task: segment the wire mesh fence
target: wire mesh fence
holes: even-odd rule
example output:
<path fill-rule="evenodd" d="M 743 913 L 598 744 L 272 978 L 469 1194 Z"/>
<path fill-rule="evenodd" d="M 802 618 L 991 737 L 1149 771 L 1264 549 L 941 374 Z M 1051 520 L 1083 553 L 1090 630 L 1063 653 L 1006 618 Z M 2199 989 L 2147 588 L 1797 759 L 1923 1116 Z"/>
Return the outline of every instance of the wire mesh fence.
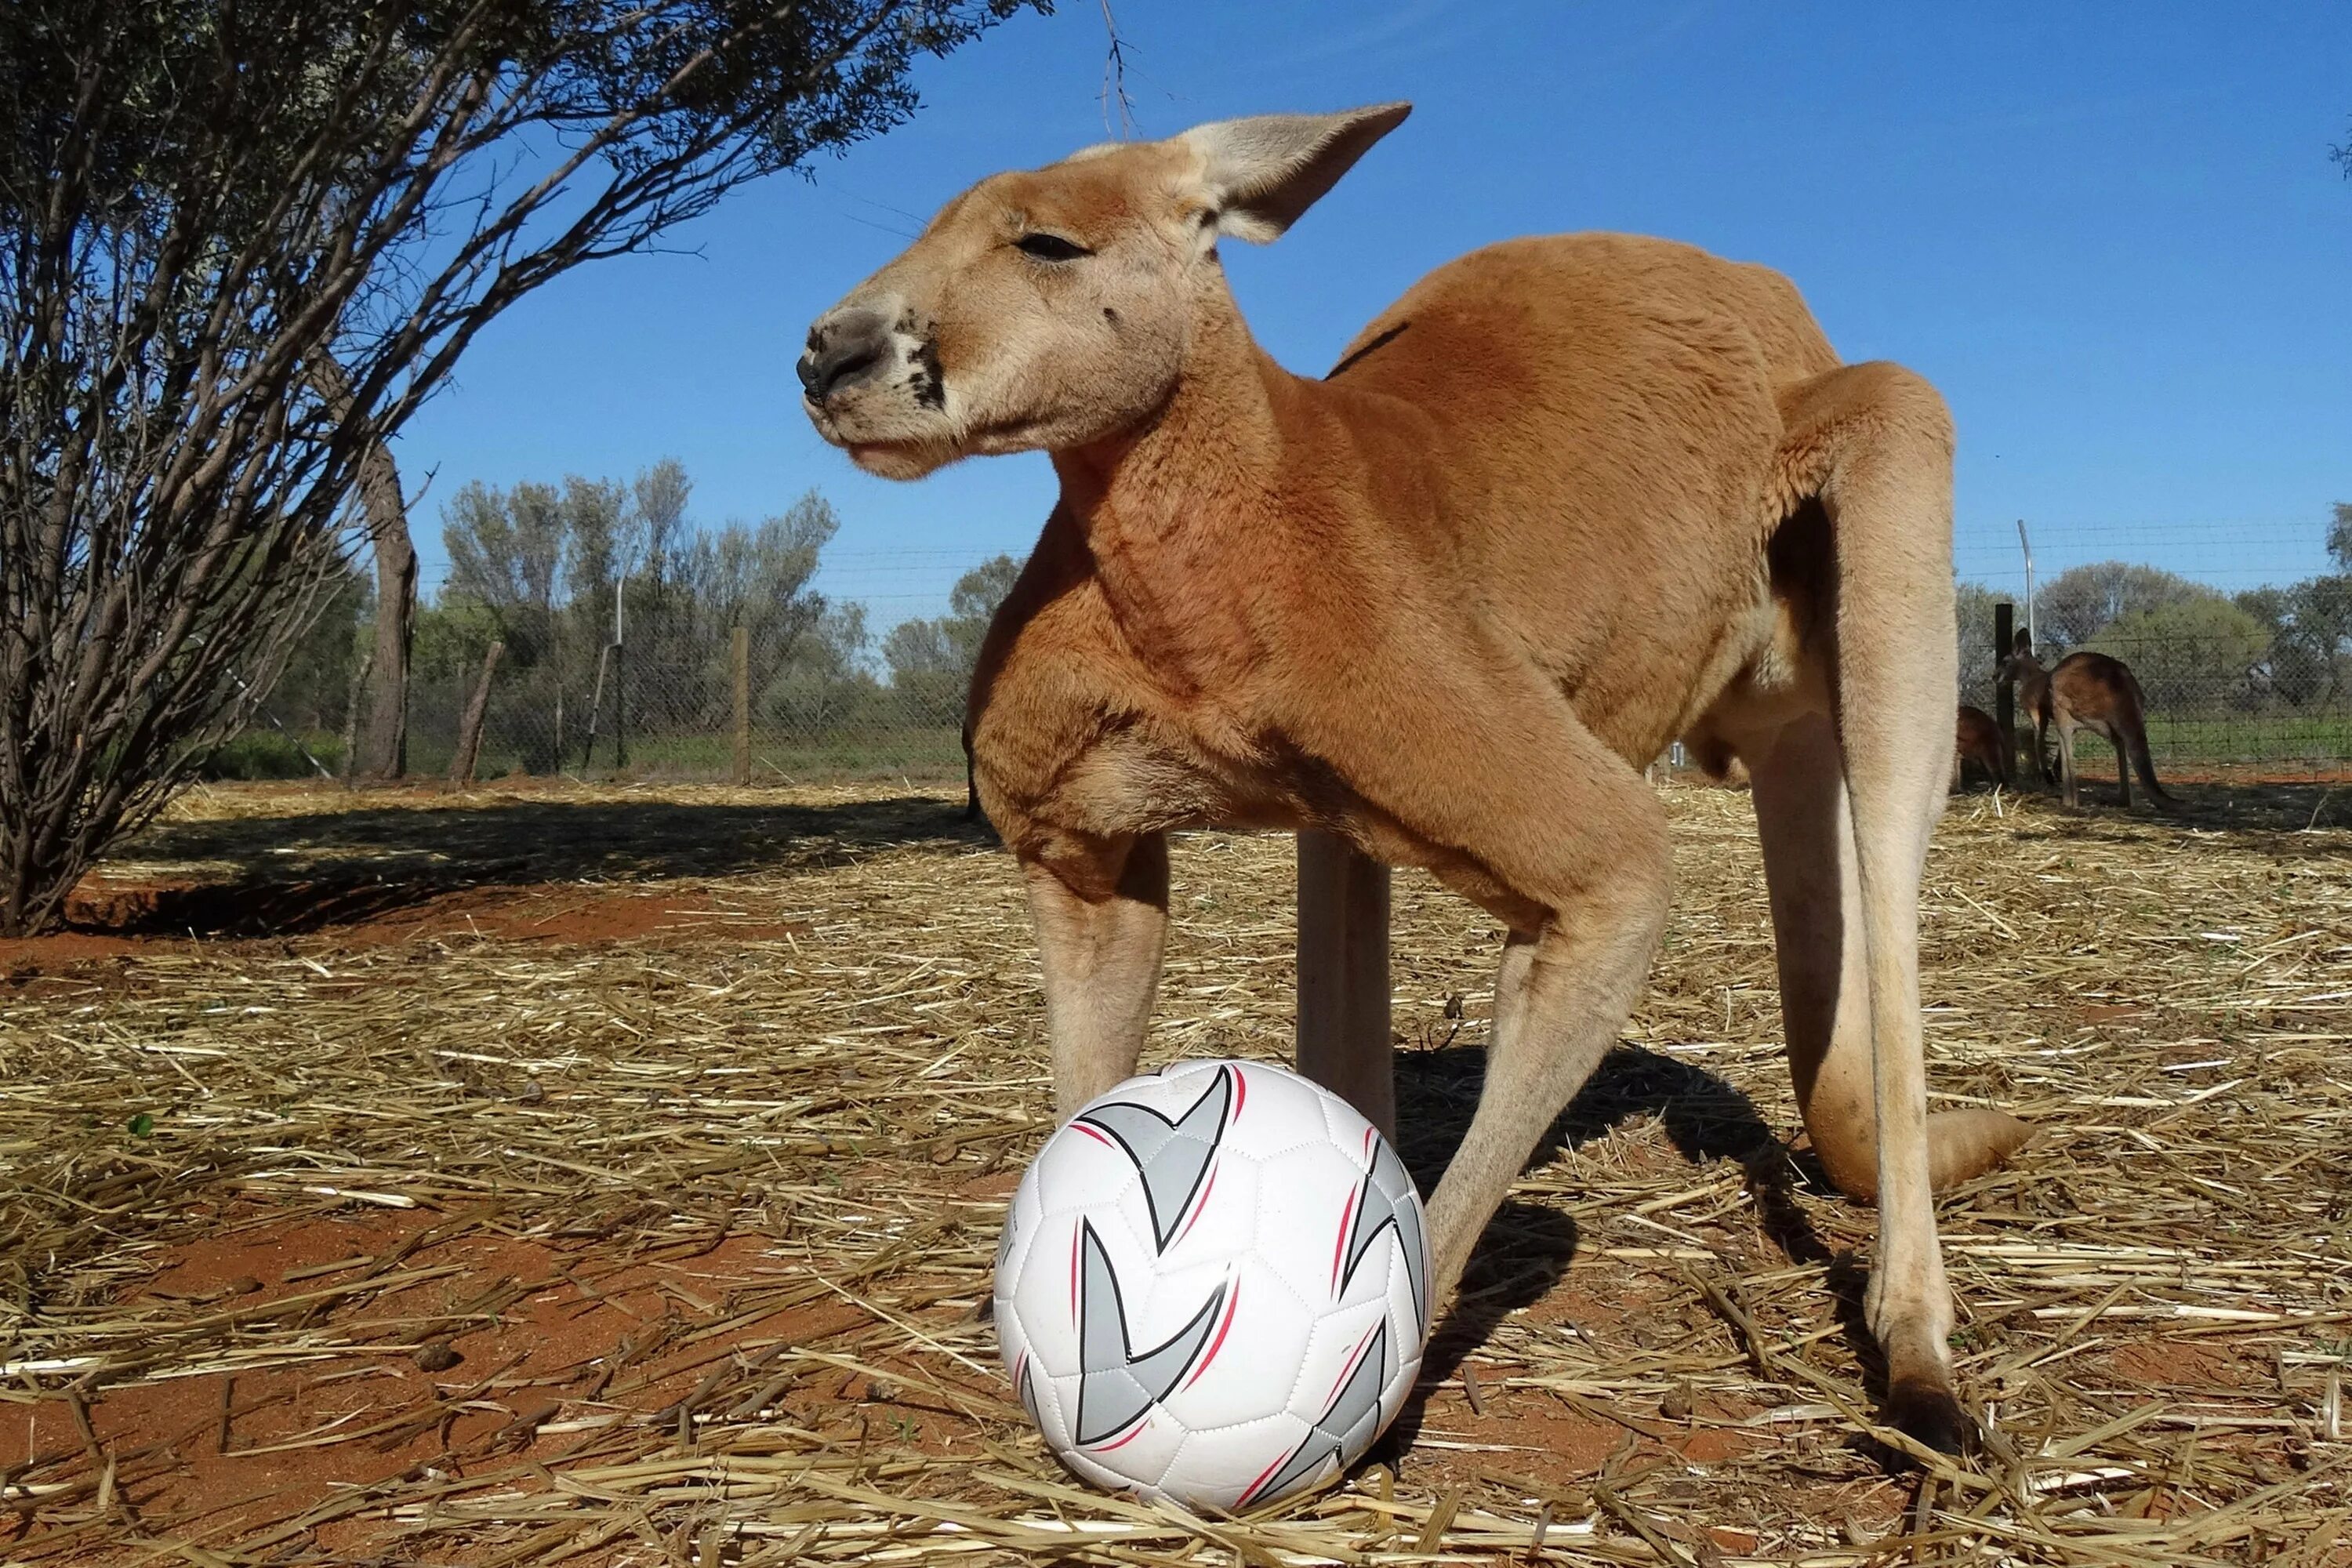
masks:
<path fill-rule="evenodd" d="M 620 642 L 611 639 L 609 613 L 510 640 L 488 683 L 474 775 L 780 780 L 881 778 L 939 781 L 961 778 L 965 762 L 961 742 L 970 647 L 912 668 L 875 658 L 861 605 L 832 605 L 824 619 L 774 617 L 743 629 L 739 668 L 737 627 L 691 609 L 637 616 Z M 2148 740 L 2160 773 L 2183 778 L 2352 778 L 2352 656 L 2337 648 L 2312 658 L 2290 645 L 2251 645 L 2243 636 L 2107 637 L 2086 645 L 2124 660 L 2145 690 Z M 513 628 L 459 621 L 442 625 L 416 660 L 408 709 L 407 771 L 413 777 L 447 774 L 489 643 Z M 335 704 L 314 700 L 300 714 L 267 712 L 244 744 L 269 765 L 224 771 L 295 773 L 338 771 Z M 1994 628 L 1962 626 L 1960 700 L 1991 712 L 1998 709 Z M 2092 738 L 2082 750 L 2084 773 L 2098 777 L 2114 764 L 2103 742 Z M 2021 746 L 2031 742 L 2023 712 L 2018 714 Z M 2048 664 L 2071 649 L 2042 649 Z"/>
<path fill-rule="evenodd" d="M 2243 636 L 2226 634 L 2154 637 L 2106 634 L 2089 639 L 2084 648 L 2119 659 L 2141 687 L 2148 745 L 2160 773 L 2179 777 L 2337 777 L 2352 771 L 2352 658 L 2303 658 L 2294 646 L 2250 642 Z M 1961 700 L 1990 712 L 1998 710 L 2000 692 L 1990 626 L 1973 649 L 1964 629 Z M 2083 750 L 2090 773 L 2112 772 L 2115 758 L 2095 735 Z M 2020 703 L 2016 717 L 2022 754 L 2032 745 L 2029 716 Z M 2042 663 L 2053 668 L 2072 648 L 2042 649 Z"/>
<path fill-rule="evenodd" d="M 491 676 L 475 772 L 478 778 L 516 774 L 719 780 L 740 777 L 787 781 L 845 777 L 958 778 L 965 767 L 960 735 L 966 691 L 961 670 L 889 679 L 838 658 L 807 634 L 783 638 L 742 637 L 740 671 L 733 627 L 699 639 L 646 637 L 642 645 L 607 644 L 593 658 L 516 665 L 504 659 Z M 457 750 L 462 722 L 481 671 L 454 664 L 416 682 L 409 713 L 409 770 L 415 774 L 445 774 Z"/>

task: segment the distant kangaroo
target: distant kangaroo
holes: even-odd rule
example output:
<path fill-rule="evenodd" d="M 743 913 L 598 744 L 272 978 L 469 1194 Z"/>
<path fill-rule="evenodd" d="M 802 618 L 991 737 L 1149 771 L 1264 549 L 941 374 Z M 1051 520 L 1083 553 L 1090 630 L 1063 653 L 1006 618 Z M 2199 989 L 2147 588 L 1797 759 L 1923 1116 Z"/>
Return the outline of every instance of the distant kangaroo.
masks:
<path fill-rule="evenodd" d="M 2028 635 L 2019 633 L 2013 655 L 2003 663 L 2002 674 L 2018 681 L 2020 699 L 2034 725 L 2034 763 L 2047 782 L 2061 782 L 2066 805 L 2079 805 L 2074 751 L 2074 731 L 2084 728 L 2105 738 L 2116 752 L 2121 805 L 2131 807 L 2130 773 L 2135 767 L 2155 800 L 2168 805 L 2175 801 L 2158 782 L 2145 731 L 2146 698 L 2138 681 L 2122 661 L 2095 651 L 2075 651 L 2047 670 L 2035 659 Z M 2053 780 L 2046 760 L 2045 734 L 2053 725 L 2057 731 L 2060 776 Z"/>
<path fill-rule="evenodd" d="M 1953 777 L 1955 790 L 1961 786 L 1963 765 L 1973 762 L 1988 776 L 2006 787 L 2013 787 L 2012 768 L 2013 747 L 2007 731 L 1991 716 L 1972 706 L 1964 703 L 1958 708 Z"/>

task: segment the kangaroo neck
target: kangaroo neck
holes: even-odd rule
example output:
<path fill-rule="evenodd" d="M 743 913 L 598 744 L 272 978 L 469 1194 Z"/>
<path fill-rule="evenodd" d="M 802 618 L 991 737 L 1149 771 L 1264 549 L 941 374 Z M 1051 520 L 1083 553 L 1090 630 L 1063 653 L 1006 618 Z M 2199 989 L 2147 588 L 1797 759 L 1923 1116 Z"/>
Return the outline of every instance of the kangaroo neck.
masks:
<path fill-rule="evenodd" d="M 1204 297 L 1183 367 L 1165 404 L 1143 425 L 1088 447 L 1053 454 L 1066 510 L 1083 536 L 1108 605 L 1140 657 L 1174 690 L 1192 691 L 1228 680 L 1267 652 L 1269 618 L 1254 613 L 1271 589 L 1288 578 L 1285 470 L 1294 470 L 1303 436 L 1299 416 L 1315 389 L 1283 370 L 1256 345 L 1220 280 Z"/>

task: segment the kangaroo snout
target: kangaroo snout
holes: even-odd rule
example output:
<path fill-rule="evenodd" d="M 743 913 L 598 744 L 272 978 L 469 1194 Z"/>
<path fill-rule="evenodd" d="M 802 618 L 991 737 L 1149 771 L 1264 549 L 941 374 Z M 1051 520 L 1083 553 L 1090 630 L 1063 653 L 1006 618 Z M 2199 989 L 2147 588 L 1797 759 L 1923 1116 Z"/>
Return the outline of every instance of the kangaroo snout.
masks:
<path fill-rule="evenodd" d="M 845 308 L 830 312 L 813 326 L 804 351 L 795 369 L 809 400 L 821 405 L 835 393 L 872 378 L 882 370 L 891 356 L 889 324 L 878 312 L 860 308 Z"/>

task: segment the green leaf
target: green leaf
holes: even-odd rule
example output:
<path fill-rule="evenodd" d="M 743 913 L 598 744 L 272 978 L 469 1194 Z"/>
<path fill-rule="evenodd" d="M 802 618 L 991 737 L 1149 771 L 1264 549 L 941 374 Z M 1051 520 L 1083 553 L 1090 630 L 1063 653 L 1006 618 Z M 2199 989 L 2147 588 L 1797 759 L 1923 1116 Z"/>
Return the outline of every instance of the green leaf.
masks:
<path fill-rule="evenodd" d="M 142 1138 L 149 1136 L 153 1130 L 154 1120 L 151 1113 L 142 1112 L 130 1119 L 129 1131 L 135 1136 Z"/>

